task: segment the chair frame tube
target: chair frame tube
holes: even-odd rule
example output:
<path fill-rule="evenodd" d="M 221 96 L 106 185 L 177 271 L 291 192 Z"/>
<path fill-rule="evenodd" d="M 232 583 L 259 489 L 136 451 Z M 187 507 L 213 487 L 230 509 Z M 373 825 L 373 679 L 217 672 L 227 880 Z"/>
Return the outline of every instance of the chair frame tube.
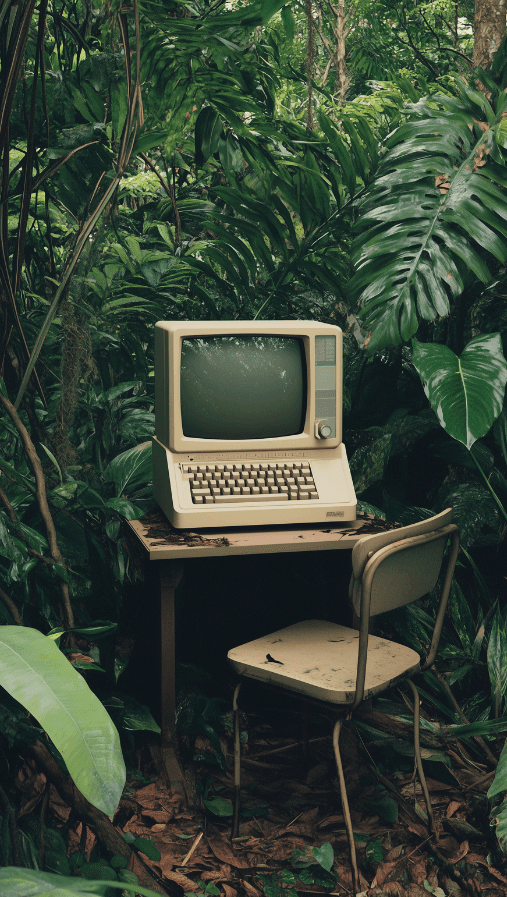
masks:
<path fill-rule="evenodd" d="M 371 598 L 371 592 L 374 576 L 379 565 L 387 557 L 396 553 L 419 545 L 426 544 L 446 536 L 452 539 L 443 586 L 429 653 L 420 670 L 426 670 L 433 662 L 437 651 L 456 560 L 459 548 L 459 537 L 457 525 L 451 524 L 438 530 L 389 544 L 375 552 L 364 568 L 362 579 L 359 636 L 358 660 L 355 697 L 350 709 L 351 713 L 363 702 L 367 660 Z"/>

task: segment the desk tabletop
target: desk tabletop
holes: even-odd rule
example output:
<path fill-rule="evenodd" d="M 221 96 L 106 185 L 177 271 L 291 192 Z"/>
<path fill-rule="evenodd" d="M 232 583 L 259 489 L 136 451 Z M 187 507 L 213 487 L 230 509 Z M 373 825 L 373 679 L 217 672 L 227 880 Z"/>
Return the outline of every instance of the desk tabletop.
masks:
<path fill-rule="evenodd" d="M 246 528 L 202 529 L 195 531 L 174 529 L 161 512 L 153 511 L 140 520 L 127 521 L 129 528 L 149 560 L 164 560 L 191 557 L 205 557 L 344 549 L 350 551 L 362 536 L 394 528 L 398 525 L 365 518 L 354 520 L 340 526 L 318 525 L 314 524 L 285 526 L 254 526 Z"/>

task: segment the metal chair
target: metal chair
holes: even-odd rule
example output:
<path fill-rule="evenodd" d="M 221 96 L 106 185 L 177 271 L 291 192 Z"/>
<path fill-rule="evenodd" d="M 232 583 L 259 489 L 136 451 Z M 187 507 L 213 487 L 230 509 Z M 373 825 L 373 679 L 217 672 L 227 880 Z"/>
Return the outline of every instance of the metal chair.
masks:
<path fill-rule="evenodd" d="M 414 747 L 416 764 L 427 808 L 430 831 L 433 827 L 432 811 L 422 766 L 419 741 L 419 695 L 409 677 L 430 667 L 436 655 L 459 546 L 458 529 L 452 522 L 452 508 L 429 519 L 389 532 L 364 537 L 355 546 L 352 553 L 352 575 L 348 595 L 359 622 L 358 630 L 328 622 L 315 620 L 301 622 L 232 649 L 227 655 L 238 674 L 294 692 L 307 699 L 337 706 L 341 712 L 333 730 L 333 742 L 352 869 L 354 894 L 360 890 L 353 834 L 339 744 L 339 737 L 343 723 L 362 702 L 403 680 L 408 681 L 414 696 Z M 369 618 L 407 604 L 423 596 L 435 587 L 444 566 L 440 601 L 429 651 L 424 663 L 415 651 L 405 646 L 369 634 Z M 233 837 L 238 835 L 240 800 L 240 753 L 238 697 L 241 681 L 235 691 L 233 704 L 235 727 L 235 803 Z M 446 545 L 450 542 L 447 563 L 443 564 Z"/>

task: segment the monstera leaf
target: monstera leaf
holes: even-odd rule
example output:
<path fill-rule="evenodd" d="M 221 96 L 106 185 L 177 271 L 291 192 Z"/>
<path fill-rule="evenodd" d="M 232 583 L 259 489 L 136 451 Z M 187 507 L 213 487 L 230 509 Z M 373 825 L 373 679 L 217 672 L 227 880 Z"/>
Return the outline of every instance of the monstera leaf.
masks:
<path fill-rule="evenodd" d="M 349 285 L 364 307 L 362 322 L 373 331 L 367 348 L 372 351 L 407 341 L 415 334 L 421 320 L 431 321 L 450 312 L 450 299 L 462 294 L 471 271 L 480 281 L 488 282 L 492 277 L 488 264 L 507 260 L 506 186 L 504 138 L 501 123 L 507 101 L 507 94 L 498 95 L 495 110 L 483 95 L 458 82 L 459 98 L 437 95 L 412 107 L 413 117 L 396 130 L 386 142 L 387 150 L 374 182 L 360 206 L 359 233 L 354 243 L 353 255 L 356 271 Z"/>
<path fill-rule="evenodd" d="M 502 410 L 507 376 L 507 364 L 503 355 L 500 334 L 490 334 L 472 339 L 459 358 L 448 346 L 433 344 L 423 344 L 413 340 L 413 362 L 423 382 L 426 394 L 443 427 L 454 438 L 470 449 L 474 442 L 486 434 Z"/>

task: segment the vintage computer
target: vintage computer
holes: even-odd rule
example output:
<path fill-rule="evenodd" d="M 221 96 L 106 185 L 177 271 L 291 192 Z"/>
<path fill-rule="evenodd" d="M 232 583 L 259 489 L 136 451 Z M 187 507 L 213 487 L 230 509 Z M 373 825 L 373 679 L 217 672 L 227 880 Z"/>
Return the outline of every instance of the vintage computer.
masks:
<path fill-rule="evenodd" d="M 287 321 L 160 321 L 155 326 L 155 436 L 153 440 L 153 492 L 156 500 L 174 527 L 183 528 L 343 522 L 356 517 L 356 499 L 342 436 L 342 333 L 339 327 L 316 322 L 291 320 Z"/>

